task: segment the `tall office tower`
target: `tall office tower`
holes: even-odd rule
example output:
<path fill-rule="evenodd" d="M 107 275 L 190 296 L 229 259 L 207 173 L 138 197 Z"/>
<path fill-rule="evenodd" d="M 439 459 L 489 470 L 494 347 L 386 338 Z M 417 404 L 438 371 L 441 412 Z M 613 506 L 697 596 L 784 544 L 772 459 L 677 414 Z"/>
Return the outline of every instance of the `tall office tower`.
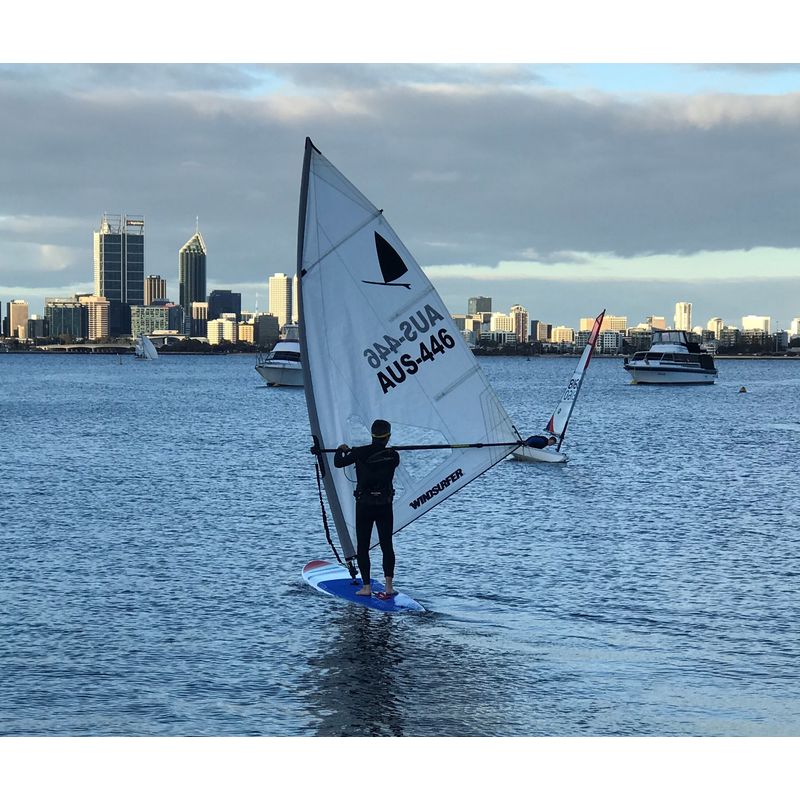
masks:
<path fill-rule="evenodd" d="M 49 336 L 60 338 L 67 342 L 88 338 L 88 315 L 86 305 L 80 302 L 76 297 L 63 299 L 59 298 L 45 298 L 45 315 L 49 322 Z"/>
<path fill-rule="evenodd" d="M 792 319 L 790 326 L 790 336 L 795 337 L 800 336 L 800 316 Z"/>
<path fill-rule="evenodd" d="M 110 330 L 111 302 L 106 298 L 101 296 L 81 295 L 80 302 L 86 306 L 88 319 L 88 339 L 96 341 L 111 335 Z M 127 320 L 130 322 L 130 315 Z"/>
<path fill-rule="evenodd" d="M 241 293 L 235 293 L 230 290 L 212 290 L 208 297 L 207 304 L 208 302 L 207 317 L 208 321 L 220 318 L 224 313 L 231 313 L 237 315 L 237 320 L 241 313 Z"/>
<path fill-rule="evenodd" d="M 27 326 L 29 315 L 29 306 L 27 302 L 23 300 L 12 300 L 7 304 L 8 336 L 12 338 L 27 338 Z M 20 336 L 20 329 L 23 330 Z"/>
<path fill-rule="evenodd" d="M 646 317 L 646 323 L 653 329 L 659 329 L 661 330 L 666 329 L 666 319 L 662 316 L 658 316 L 653 315 Z"/>
<path fill-rule="evenodd" d="M 512 330 L 516 333 L 518 342 L 523 343 L 528 340 L 528 312 L 522 305 L 513 305 L 510 310 L 510 315 L 513 321 L 513 326 Z"/>
<path fill-rule="evenodd" d="M 269 278 L 269 313 L 277 317 L 281 327 L 292 322 L 292 283 L 291 278 L 282 273 L 277 273 Z"/>
<path fill-rule="evenodd" d="M 198 226 L 195 233 L 179 251 L 179 304 L 184 308 L 187 318 L 191 315 L 192 302 L 205 302 L 207 298 L 206 272 L 207 250 Z"/>
<path fill-rule="evenodd" d="M 492 313 L 492 297 L 477 296 L 468 298 L 468 304 L 467 315 L 475 315 L 481 313 Z"/>
<path fill-rule="evenodd" d="M 207 333 L 208 307 L 208 302 L 193 302 L 191 306 L 191 312 L 190 335 L 194 337 L 200 337 L 205 338 Z"/>
<path fill-rule="evenodd" d="M 150 275 L 145 278 L 144 291 L 144 306 L 151 306 L 155 300 L 163 299 L 167 299 L 166 280 L 157 275 Z"/>
<path fill-rule="evenodd" d="M 715 339 L 719 339 L 722 330 L 724 326 L 723 318 L 716 317 L 709 319 L 707 325 L 707 329 L 713 331 Z"/>
<path fill-rule="evenodd" d="M 771 323 L 771 317 L 767 316 L 749 315 L 742 317 L 742 330 L 747 331 L 758 330 L 770 335 Z"/>
<path fill-rule="evenodd" d="M 299 323 L 299 313 L 298 302 L 299 298 L 298 279 L 296 274 L 295 274 L 292 281 L 292 310 L 291 314 L 293 323 Z"/>
<path fill-rule="evenodd" d="M 675 304 L 674 325 L 676 330 L 691 331 L 692 325 L 692 304 L 689 302 L 680 301 Z"/>
<path fill-rule="evenodd" d="M 106 298 L 109 302 L 109 336 L 130 335 L 130 305 L 144 305 L 144 219 L 140 216 L 124 216 L 104 214 L 100 224 L 100 230 L 94 232 L 94 296 Z"/>

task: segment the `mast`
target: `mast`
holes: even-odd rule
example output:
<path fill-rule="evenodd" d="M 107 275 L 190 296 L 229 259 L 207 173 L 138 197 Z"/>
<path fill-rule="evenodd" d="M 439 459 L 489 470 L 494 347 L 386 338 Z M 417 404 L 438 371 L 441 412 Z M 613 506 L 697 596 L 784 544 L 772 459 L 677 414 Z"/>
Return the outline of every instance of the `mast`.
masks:
<path fill-rule="evenodd" d="M 297 265 L 296 269 L 298 294 L 299 336 L 305 395 L 312 435 L 315 447 L 322 449 L 326 447 L 322 438 L 311 373 L 304 318 L 303 295 L 303 261 L 310 171 L 313 152 L 320 152 L 313 144 L 310 138 L 306 137 L 299 206 L 297 255 Z M 340 503 L 331 475 L 331 462 L 326 454 L 319 453 L 317 457 L 320 472 L 337 533 L 345 558 L 351 565 L 355 555 L 355 549 L 349 535 Z"/>

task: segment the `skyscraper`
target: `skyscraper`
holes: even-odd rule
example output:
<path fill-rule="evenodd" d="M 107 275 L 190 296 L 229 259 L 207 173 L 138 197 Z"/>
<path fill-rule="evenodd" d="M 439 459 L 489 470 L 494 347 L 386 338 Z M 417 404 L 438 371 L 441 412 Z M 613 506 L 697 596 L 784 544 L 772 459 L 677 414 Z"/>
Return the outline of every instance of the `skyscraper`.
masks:
<path fill-rule="evenodd" d="M 719 339 L 724 325 L 723 318 L 715 317 L 710 319 L 707 324 L 707 329 L 713 331 L 715 339 Z"/>
<path fill-rule="evenodd" d="M 235 314 L 237 318 L 241 315 L 241 293 L 235 293 L 230 290 L 212 290 L 208 297 L 207 319 L 210 321 L 220 318 L 222 314 L 227 313 Z"/>
<path fill-rule="evenodd" d="M 691 331 L 692 327 L 692 305 L 690 302 L 680 301 L 675 304 L 674 325 L 676 330 Z"/>
<path fill-rule="evenodd" d="M 292 285 L 291 278 L 282 273 L 277 273 L 269 278 L 269 313 L 277 317 L 281 328 L 292 321 Z"/>
<path fill-rule="evenodd" d="M 198 226 L 195 233 L 184 245 L 179 251 L 179 303 L 183 308 L 187 318 L 191 318 L 192 303 L 199 302 L 206 302 L 207 295 L 206 276 L 206 270 L 207 250 Z"/>
<path fill-rule="evenodd" d="M 27 338 L 27 326 L 29 315 L 29 306 L 27 302 L 23 300 L 12 300 L 7 305 L 8 331 L 9 337 L 24 339 Z"/>
<path fill-rule="evenodd" d="M 93 296 L 81 295 L 80 302 L 86 306 L 88 318 L 88 340 L 93 341 L 102 339 L 110 335 L 110 319 L 111 303 L 107 298 L 100 296 Z M 130 314 L 128 311 L 128 323 L 130 323 Z"/>
<path fill-rule="evenodd" d="M 527 341 L 528 337 L 528 314 L 527 309 L 520 305 L 513 305 L 510 310 L 510 315 L 513 321 L 513 329 L 517 336 L 517 341 L 521 343 Z"/>
<path fill-rule="evenodd" d="M 163 299 L 167 299 L 166 280 L 157 275 L 150 275 L 145 278 L 144 291 L 144 306 L 151 306 L 155 300 Z"/>
<path fill-rule="evenodd" d="M 298 281 L 297 275 L 295 273 L 292 283 L 292 313 L 291 311 L 292 322 L 299 323 L 299 313 L 298 302 L 299 298 Z"/>
<path fill-rule="evenodd" d="M 467 315 L 475 315 L 479 313 L 490 313 L 492 310 L 492 297 L 477 296 L 468 298 L 468 306 Z"/>
<path fill-rule="evenodd" d="M 130 305 L 144 305 L 144 219 L 140 216 L 124 216 L 103 214 L 99 231 L 94 231 L 94 296 L 105 297 L 109 302 L 109 335 L 114 336 L 130 334 Z"/>

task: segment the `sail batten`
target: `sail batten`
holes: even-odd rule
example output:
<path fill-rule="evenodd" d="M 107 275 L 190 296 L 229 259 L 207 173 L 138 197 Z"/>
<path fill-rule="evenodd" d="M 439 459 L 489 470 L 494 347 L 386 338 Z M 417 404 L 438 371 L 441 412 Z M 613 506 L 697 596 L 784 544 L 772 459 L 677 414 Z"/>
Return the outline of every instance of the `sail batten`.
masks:
<path fill-rule="evenodd" d="M 298 264 L 301 355 L 310 424 L 315 443 L 324 451 L 345 443 L 353 447 L 370 442 L 369 428 L 374 418 L 389 420 L 393 429 L 392 443 L 399 445 L 430 442 L 434 446 L 403 454 L 395 481 L 394 524 L 395 533 L 467 485 L 518 447 L 519 435 L 432 284 L 383 215 L 308 141 L 306 146 L 298 234 Z M 347 558 L 353 556 L 355 537 L 353 478 L 346 470 L 334 468 L 331 453 L 317 454 L 324 466 L 323 481 L 334 523 Z M 484 445 L 480 447 L 446 447 L 466 442 Z M 366 208 L 371 209 L 371 219 L 363 220 Z"/>

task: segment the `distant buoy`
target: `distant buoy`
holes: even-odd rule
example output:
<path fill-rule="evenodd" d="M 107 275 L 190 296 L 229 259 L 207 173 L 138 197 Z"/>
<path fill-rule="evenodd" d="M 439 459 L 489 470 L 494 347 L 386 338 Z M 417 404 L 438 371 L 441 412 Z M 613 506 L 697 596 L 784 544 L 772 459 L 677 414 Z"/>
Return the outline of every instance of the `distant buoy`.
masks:
<path fill-rule="evenodd" d="M 746 393 L 747 391 L 746 387 L 742 386 L 739 390 L 739 393 Z"/>

